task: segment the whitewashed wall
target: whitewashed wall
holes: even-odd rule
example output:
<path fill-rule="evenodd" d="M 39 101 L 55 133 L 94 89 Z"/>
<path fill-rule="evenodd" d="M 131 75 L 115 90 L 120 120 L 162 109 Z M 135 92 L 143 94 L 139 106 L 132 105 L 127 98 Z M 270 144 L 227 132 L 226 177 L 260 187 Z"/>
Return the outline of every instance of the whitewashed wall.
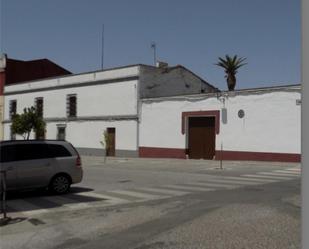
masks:
<path fill-rule="evenodd" d="M 101 149 L 103 148 L 100 142 L 103 140 L 103 133 L 106 128 L 110 127 L 114 127 L 116 130 L 116 150 L 123 150 L 134 151 L 138 150 L 137 145 L 137 126 L 136 121 L 130 120 L 125 121 L 93 121 L 77 122 L 79 121 L 71 122 L 51 122 L 47 123 L 46 131 L 46 139 L 57 139 L 57 124 L 66 125 L 66 140 L 72 143 L 75 147 L 82 148 L 88 148 Z M 10 126 L 5 124 L 5 132 L 9 137 L 10 131 Z M 34 139 L 34 134 L 32 131 L 30 139 Z M 23 138 L 17 135 L 17 139 L 23 139 Z M 10 139 L 8 136 L 4 139 Z"/>
<path fill-rule="evenodd" d="M 137 80 L 133 81 L 129 81 L 116 83 L 97 85 L 82 87 L 75 87 L 63 89 L 27 93 L 5 96 L 5 120 L 9 119 L 9 106 L 10 100 L 17 99 L 17 113 L 22 113 L 24 107 L 28 107 L 33 106 L 36 97 L 44 97 L 44 118 L 62 118 L 66 117 L 66 96 L 69 94 L 77 94 L 77 116 L 124 115 L 132 115 L 137 113 L 137 96 Z"/>
<path fill-rule="evenodd" d="M 294 153 L 300 153 L 300 149 L 301 133 L 300 134 L 301 114 L 300 105 L 296 105 L 296 100 L 301 98 L 300 92 L 279 91 L 263 91 L 259 93 L 237 94 L 234 96 L 229 96 L 224 103 L 227 110 L 227 123 L 223 124 L 220 116 L 220 132 L 216 137 L 216 150 L 221 150 L 221 141 L 223 144 L 223 150 L 234 151 L 263 152 Z M 214 96 L 175 98 L 165 98 L 144 100 L 142 104 L 140 132 L 140 147 L 177 148 L 182 149 L 186 148 L 187 139 L 185 134 L 181 134 L 181 116 L 182 112 L 195 111 L 221 110 L 223 104 Z M 238 116 L 238 112 L 241 108 L 245 111 L 245 116 L 242 120 Z"/>
<path fill-rule="evenodd" d="M 130 117 L 137 116 L 138 90 L 138 80 L 130 78 L 138 75 L 138 66 L 130 68 L 126 68 L 80 75 L 69 76 L 46 80 L 29 82 L 21 84 L 12 85 L 5 87 L 5 107 L 4 118 L 5 122 L 4 127 L 5 139 L 10 139 L 10 133 L 9 112 L 10 100 L 17 100 L 17 113 L 22 113 L 25 107 L 34 106 L 35 98 L 40 97 L 44 97 L 43 115 L 47 122 L 47 127 L 46 139 L 57 139 L 57 125 L 62 124 L 66 124 L 66 140 L 71 142 L 75 147 L 103 149 L 100 143 L 104 130 L 108 127 L 116 127 L 116 150 L 137 150 L 137 122 L 133 117 L 130 121 Z M 77 121 L 66 120 L 66 103 L 68 94 L 76 94 L 77 98 Z M 99 83 L 103 80 L 112 80 L 112 83 Z M 80 84 L 91 82 L 91 85 L 80 86 Z M 54 89 L 54 87 L 65 87 L 67 88 Z M 18 135 L 16 139 L 22 139 Z M 32 139 L 35 134 L 31 134 Z M 126 119 L 124 116 L 130 116 Z M 106 120 L 107 117 L 112 120 Z"/>
<path fill-rule="evenodd" d="M 95 83 L 104 80 L 112 80 L 134 76 L 138 76 L 138 67 L 132 67 L 107 71 L 70 76 L 44 80 L 11 85 L 5 87 L 5 107 L 4 120 L 9 120 L 9 106 L 10 100 L 17 99 L 17 113 L 21 113 L 24 107 L 28 107 L 34 105 L 34 101 L 36 97 L 44 97 L 44 118 L 66 117 L 66 94 L 77 94 L 77 116 L 84 116 L 117 115 L 131 115 L 137 113 L 137 80 L 133 80 L 103 84 L 91 85 L 80 87 L 80 83 Z M 70 88 L 53 89 L 49 87 L 64 87 L 67 86 Z M 18 91 L 32 91 L 28 93 L 21 93 Z M 12 93 L 17 92 L 16 95 Z"/>

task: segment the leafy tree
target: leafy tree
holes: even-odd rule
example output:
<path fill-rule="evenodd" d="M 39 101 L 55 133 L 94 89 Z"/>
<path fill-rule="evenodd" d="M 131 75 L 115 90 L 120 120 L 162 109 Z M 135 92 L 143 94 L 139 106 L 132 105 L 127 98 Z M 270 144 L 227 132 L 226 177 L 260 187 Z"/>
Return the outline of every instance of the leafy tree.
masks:
<path fill-rule="evenodd" d="M 219 62 L 215 64 L 225 69 L 225 73 L 226 73 L 225 77 L 227 80 L 227 84 L 229 91 L 233 91 L 235 89 L 236 83 L 236 77 L 237 69 L 248 63 L 242 63 L 247 59 L 245 58 L 238 58 L 237 55 L 234 55 L 234 57 L 229 57 L 231 56 L 227 55 L 226 54 L 225 59 L 219 57 Z"/>
<path fill-rule="evenodd" d="M 35 133 L 40 134 L 44 134 L 46 124 L 41 116 L 39 116 L 37 111 L 35 107 L 31 107 L 29 108 L 24 108 L 23 113 L 21 114 L 15 114 L 12 119 L 12 133 L 21 135 L 22 136 L 26 139 L 28 140 L 30 136 L 32 129 Z"/>
<path fill-rule="evenodd" d="M 104 149 L 105 149 L 104 162 L 104 163 L 106 162 L 106 158 L 108 153 L 108 151 L 110 147 L 110 138 L 108 133 L 107 130 L 104 130 L 103 135 L 103 140 L 101 141 L 100 142 Z"/>

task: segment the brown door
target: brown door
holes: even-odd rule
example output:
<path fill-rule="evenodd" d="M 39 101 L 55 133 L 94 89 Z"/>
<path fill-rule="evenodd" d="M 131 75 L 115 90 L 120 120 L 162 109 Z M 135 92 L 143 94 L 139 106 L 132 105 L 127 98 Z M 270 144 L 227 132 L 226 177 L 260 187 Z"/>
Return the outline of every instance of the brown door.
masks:
<path fill-rule="evenodd" d="M 215 152 L 215 117 L 189 117 L 188 147 L 189 151 L 189 158 L 196 159 L 213 159 Z"/>
<path fill-rule="evenodd" d="M 115 128 L 107 128 L 108 138 L 108 144 L 106 153 L 108 153 L 105 155 L 110 156 L 115 156 Z"/>

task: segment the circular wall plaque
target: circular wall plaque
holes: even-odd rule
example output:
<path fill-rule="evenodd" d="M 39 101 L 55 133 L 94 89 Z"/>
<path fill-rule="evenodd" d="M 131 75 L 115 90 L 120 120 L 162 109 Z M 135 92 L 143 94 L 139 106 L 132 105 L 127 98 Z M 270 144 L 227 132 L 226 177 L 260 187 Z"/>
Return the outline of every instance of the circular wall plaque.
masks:
<path fill-rule="evenodd" d="M 238 116 L 239 118 L 243 118 L 245 114 L 244 111 L 245 110 L 240 109 L 238 112 Z"/>

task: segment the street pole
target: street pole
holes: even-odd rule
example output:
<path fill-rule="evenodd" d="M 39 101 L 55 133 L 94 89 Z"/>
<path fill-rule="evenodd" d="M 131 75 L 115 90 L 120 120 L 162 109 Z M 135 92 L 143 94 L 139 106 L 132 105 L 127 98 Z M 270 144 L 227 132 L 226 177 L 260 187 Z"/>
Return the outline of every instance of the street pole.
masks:
<path fill-rule="evenodd" d="M 152 42 L 151 47 L 153 50 L 154 55 L 153 53 L 154 59 L 154 66 L 156 66 L 157 59 L 156 56 L 156 43 L 154 42 Z"/>
<path fill-rule="evenodd" d="M 223 142 L 221 142 L 221 150 L 220 163 L 220 167 L 221 171 L 223 168 L 222 164 L 222 160 L 223 154 L 222 155 L 223 149 Z"/>
<path fill-rule="evenodd" d="M 6 204 L 6 171 L 2 170 L 0 171 L 1 175 L 1 184 L 2 203 L 1 208 L 3 213 L 3 217 L 2 219 L 3 221 L 7 221 L 9 218 L 7 217 Z"/>

